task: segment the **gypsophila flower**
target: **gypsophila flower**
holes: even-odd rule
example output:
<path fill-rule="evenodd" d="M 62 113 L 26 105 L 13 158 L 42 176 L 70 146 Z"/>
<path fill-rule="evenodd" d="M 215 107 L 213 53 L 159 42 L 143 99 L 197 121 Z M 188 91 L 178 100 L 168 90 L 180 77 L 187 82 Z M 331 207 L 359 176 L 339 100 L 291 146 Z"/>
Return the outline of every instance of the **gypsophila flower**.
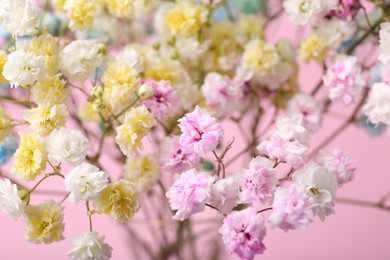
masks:
<path fill-rule="evenodd" d="M 352 36 L 356 29 L 356 24 L 350 21 L 345 21 L 335 18 L 330 19 L 322 19 L 316 22 L 316 32 L 322 41 L 327 47 L 331 49 L 335 49 L 339 48 L 342 42 L 347 40 Z"/>
<path fill-rule="evenodd" d="M 262 215 L 258 214 L 254 208 L 248 208 L 240 211 L 233 211 L 224 219 L 222 227 L 219 229 L 219 233 L 221 233 L 223 241 L 229 251 L 238 255 L 241 259 L 252 260 L 256 254 L 262 254 L 266 248 L 263 242 L 266 232 Z"/>
<path fill-rule="evenodd" d="M 70 19 L 69 26 L 72 30 L 84 30 L 91 26 L 94 19 L 97 7 L 97 3 L 95 1 L 75 0 L 66 0 L 63 7 L 67 14 Z"/>
<path fill-rule="evenodd" d="M 124 178 L 132 183 L 141 191 L 146 191 L 154 185 L 158 179 L 159 175 L 159 167 L 154 157 L 152 156 L 132 156 L 127 158 L 126 164 L 124 168 L 124 173 L 123 171 Z"/>
<path fill-rule="evenodd" d="M 308 146 L 309 142 L 309 135 L 305 127 L 304 126 L 304 117 L 302 114 L 298 113 L 293 113 L 295 114 L 288 114 L 283 116 L 279 116 L 276 121 L 277 129 L 275 133 L 275 134 L 279 136 L 285 140 L 296 140 L 303 144 Z"/>
<path fill-rule="evenodd" d="M 48 157 L 52 162 L 57 163 L 59 162 L 64 163 L 80 164 L 85 158 L 89 148 L 89 143 L 87 138 L 78 130 L 69 128 L 62 127 L 54 130 L 49 136 L 47 140 L 47 145 Z"/>
<path fill-rule="evenodd" d="M 200 156 L 205 157 L 206 152 L 214 150 L 222 139 L 223 131 L 220 125 L 217 120 L 204 110 L 197 105 L 195 109 L 192 113 L 187 113 L 183 118 L 179 119 L 179 126 L 182 133 L 180 137 L 180 144 L 182 148 L 188 151 L 192 151 Z"/>
<path fill-rule="evenodd" d="M 284 9 L 289 16 L 290 19 L 295 23 L 301 25 L 305 25 L 318 15 L 322 13 L 325 13 L 330 10 L 338 4 L 338 0 L 284 0 L 283 5 Z"/>
<path fill-rule="evenodd" d="M 210 204 L 218 208 L 221 214 L 228 214 L 232 211 L 234 207 L 236 207 L 239 201 L 239 191 L 240 193 L 239 176 L 230 176 L 219 180 L 212 184 L 211 191 L 211 199 Z"/>
<path fill-rule="evenodd" d="M 369 96 L 366 103 L 363 107 L 363 113 L 368 116 L 368 118 L 373 124 L 377 124 L 381 122 L 388 125 L 390 124 L 390 85 L 384 83 L 378 82 L 373 85 L 369 93 Z"/>
<path fill-rule="evenodd" d="M 165 196 L 169 199 L 169 203 L 172 210 L 177 210 L 173 218 L 174 219 L 182 221 L 188 218 L 193 214 L 203 211 L 205 209 L 205 205 L 210 199 L 211 185 L 214 179 L 206 173 L 198 173 L 195 169 L 191 169 L 182 173 L 180 176 L 169 189 Z"/>
<path fill-rule="evenodd" d="M 2 73 L 5 79 L 9 81 L 12 87 L 16 87 L 20 86 L 25 87 L 31 86 L 39 79 L 44 75 L 45 71 L 45 61 L 42 56 L 38 56 L 32 53 L 28 53 L 23 50 L 17 50 L 8 55 L 8 59 L 4 66 Z"/>
<path fill-rule="evenodd" d="M 75 247 L 70 251 L 67 254 L 71 260 L 107 260 L 111 258 L 112 254 L 112 248 L 108 244 L 104 242 L 105 237 L 100 235 L 96 232 L 88 232 L 81 236 L 77 237 L 73 237 L 70 241 Z"/>
<path fill-rule="evenodd" d="M 64 180 L 65 186 L 65 190 L 70 191 L 69 200 L 72 202 L 77 204 L 79 200 L 88 200 L 92 199 L 101 191 L 108 185 L 108 174 L 103 171 L 101 171 L 95 166 L 88 163 L 83 163 L 76 167 L 66 175 Z"/>
<path fill-rule="evenodd" d="M 11 216 L 16 220 L 23 214 L 25 209 L 27 205 L 27 203 L 20 198 L 18 192 L 18 188 L 16 184 L 11 183 L 11 182 L 8 178 L 4 178 L 6 179 L 0 180 L 0 207 L 5 214 Z"/>
<path fill-rule="evenodd" d="M 380 28 L 379 35 L 380 38 L 379 43 L 380 43 L 379 47 L 380 53 L 378 58 L 382 63 L 386 63 L 385 64 L 390 62 L 390 46 L 389 48 L 390 42 L 390 22 L 384 22 L 386 23 L 382 23 Z"/>

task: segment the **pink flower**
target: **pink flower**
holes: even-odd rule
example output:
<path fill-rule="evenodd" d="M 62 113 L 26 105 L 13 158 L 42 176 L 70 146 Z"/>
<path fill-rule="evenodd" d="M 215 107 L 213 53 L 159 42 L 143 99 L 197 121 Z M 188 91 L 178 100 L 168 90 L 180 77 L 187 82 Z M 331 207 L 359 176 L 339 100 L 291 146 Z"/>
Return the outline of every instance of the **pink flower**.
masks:
<path fill-rule="evenodd" d="M 264 157 L 260 157 L 253 158 L 249 165 L 249 169 L 245 170 L 242 186 L 242 192 L 240 195 L 240 199 L 245 203 L 252 203 L 253 206 L 268 205 L 272 203 L 277 183 L 276 174 L 273 168 L 274 162 Z"/>
<path fill-rule="evenodd" d="M 278 227 L 285 231 L 299 229 L 304 229 L 312 222 L 315 215 L 315 205 L 314 200 L 307 192 L 304 186 L 292 184 L 286 188 L 282 187 L 278 188 L 275 193 L 275 198 L 272 206 L 273 210 L 269 218 L 273 228 Z"/>
<path fill-rule="evenodd" d="M 173 136 L 171 137 L 166 137 L 161 144 L 160 154 L 159 158 L 160 166 L 167 171 L 173 173 L 180 173 L 184 171 L 192 168 L 196 165 L 198 157 L 195 153 L 184 151 L 180 145 L 178 136 Z"/>
<path fill-rule="evenodd" d="M 203 211 L 205 208 L 205 204 L 210 200 L 210 196 L 211 186 L 214 179 L 210 176 L 205 173 L 198 173 L 195 169 L 191 169 L 181 174 L 179 179 L 175 181 L 166 194 L 166 196 L 169 200 L 170 206 L 172 210 L 177 210 L 177 211 L 173 218 L 174 219 L 182 221 L 190 217 L 192 214 Z"/>
<path fill-rule="evenodd" d="M 316 158 L 316 162 L 321 165 L 325 167 L 328 171 L 336 175 L 337 179 L 338 187 L 340 187 L 344 184 L 353 180 L 356 168 L 352 166 L 348 155 L 344 153 L 340 150 L 336 148 L 332 152 L 331 154 L 327 155 L 323 152 L 320 152 L 319 156 Z"/>
<path fill-rule="evenodd" d="M 210 204 L 218 208 L 221 214 L 227 214 L 231 212 L 234 207 L 236 207 L 239 201 L 239 188 L 240 190 L 239 182 L 235 176 L 231 176 L 217 181 L 212 185 L 211 192 L 212 197 L 211 198 Z"/>
<path fill-rule="evenodd" d="M 284 162 L 289 163 L 292 167 L 297 168 L 303 165 L 305 161 L 304 158 L 304 154 L 308 149 L 308 147 L 302 144 L 298 141 L 294 141 L 286 140 L 282 139 L 278 134 L 273 134 L 269 140 L 263 140 L 257 147 L 257 149 L 262 156 L 266 156 L 272 160 L 277 160 L 280 162 Z"/>
<path fill-rule="evenodd" d="M 340 19 L 346 21 L 352 20 L 355 16 L 360 8 L 360 4 L 358 0 L 340 0 L 337 9 L 331 11 L 328 16 L 335 16 Z"/>
<path fill-rule="evenodd" d="M 181 130 L 182 134 L 180 137 L 180 144 L 183 148 L 185 150 L 189 152 L 194 152 L 200 156 L 205 157 L 205 152 L 211 151 L 215 149 L 221 140 L 223 135 L 223 131 L 220 125 L 215 118 L 210 115 L 209 113 L 202 109 L 197 105 L 195 109 L 192 113 L 187 113 L 183 118 L 179 119 L 179 126 Z"/>
<path fill-rule="evenodd" d="M 223 241 L 230 253 L 235 253 L 242 259 L 253 259 L 256 254 L 262 254 L 266 248 L 263 242 L 266 232 L 263 216 L 259 214 L 252 208 L 248 208 L 241 211 L 234 211 L 225 218 L 222 226 L 219 230 L 222 236 Z"/>
<path fill-rule="evenodd" d="M 158 120 L 166 116 L 170 116 L 175 114 L 177 110 L 177 106 L 179 102 L 177 92 L 171 85 L 169 81 L 162 80 L 157 82 L 151 79 L 147 79 L 146 81 L 142 82 L 142 84 L 147 84 L 154 89 L 153 95 L 151 97 L 144 100 L 142 102 L 153 114 Z"/>
<path fill-rule="evenodd" d="M 365 81 L 362 75 L 361 70 L 358 64 L 357 58 L 353 56 L 347 57 L 339 57 L 328 69 L 327 73 L 323 77 L 324 86 L 330 90 L 329 97 L 333 102 L 337 102 L 341 98 L 345 105 L 349 105 L 354 101 L 354 97 L 358 96 L 362 90 L 365 85 Z"/>
<path fill-rule="evenodd" d="M 289 101 L 288 106 L 288 110 L 289 114 L 298 113 L 302 114 L 304 119 L 304 126 L 308 131 L 312 133 L 318 130 L 321 124 L 322 118 L 322 106 L 316 102 L 316 100 L 311 96 L 307 94 L 302 93 L 298 93 Z"/>

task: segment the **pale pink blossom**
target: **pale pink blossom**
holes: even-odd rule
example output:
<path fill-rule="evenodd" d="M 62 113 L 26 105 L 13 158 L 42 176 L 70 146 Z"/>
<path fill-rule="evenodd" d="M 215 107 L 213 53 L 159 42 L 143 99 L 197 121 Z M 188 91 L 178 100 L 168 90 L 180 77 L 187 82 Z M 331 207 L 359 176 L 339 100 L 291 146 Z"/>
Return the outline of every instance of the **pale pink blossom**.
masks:
<path fill-rule="evenodd" d="M 344 153 L 339 149 L 336 148 L 328 155 L 321 151 L 319 155 L 316 159 L 317 163 L 325 167 L 328 171 L 336 175 L 338 186 L 340 187 L 344 184 L 353 180 L 356 168 L 351 165 L 351 161 L 346 153 Z"/>
<path fill-rule="evenodd" d="M 195 153 L 186 151 L 181 147 L 178 136 L 174 136 L 170 137 L 166 137 L 161 144 L 159 159 L 159 163 L 162 168 L 167 171 L 173 173 L 180 173 L 184 171 L 195 167 L 198 157 Z"/>
<path fill-rule="evenodd" d="M 305 145 L 308 146 L 310 141 L 310 136 L 304 125 L 304 116 L 300 113 L 289 113 L 284 115 L 277 118 L 276 125 L 277 127 L 276 134 L 285 140 L 296 140 Z"/>
<path fill-rule="evenodd" d="M 171 85 L 169 81 L 162 80 L 157 82 L 151 79 L 147 79 L 146 81 L 142 82 L 142 84 L 146 84 L 153 88 L 154 91 L 152 97 L 142 100 L 142 104 L 146 106 L 152 113 L 157 119 L 162 119 L 163 117 L 170 116 L 174 115 L 177 111 L 179 100 L 177 92 Z"/>
<path fill-rule="evenodd" d="M 390 124 L 390 85 L 380 82 L 376 82 L 372 87 L 369 93 L 368 99 L 366 103 L 362 108 L 363 112 L 373 124 L 378 124 L 381 122 L 388 125 Z"/>
<path fill-rule="evenodd" d="M 312 133 L 318 130 L 321 124 L 322 118 L 322 105 L 316 102 L 316 100 L 310 95 L 303 93 L 298 93 L 289 101 L 287 110 L 289 114 L 295 113 L 299 113 L 303 115 L 303 122 L 304 126 L 308 131 Z"/>
<path fill-rule="evenodd" d="M 312 222 L 315 215 L 315 206 L 314 199 L 309 195 L 308 195 L 304 186 L 297 185 L 292 183 L 289 187 L 280 187 L 276 190 L 275 194 L 275 198 L 272 207 L 272 212 L 269 218 L 273 228 L 278 227 L 285 231 L 299 229 L 304 229 Z"/>
<path fill-rule="evenodd" d="M 212 185 L 211 192 L 211 199 L 210 204 L 214 206 L 219 209 L 219 212 L 223 214 L 227 214 L 231 212 L 234 207 L 236 207 L 239 201 L 239 188 L 240 190 L 239 180 L 237 180 L 236 176 L 231 176 L 226 178 L 218 180 Z"/>
<path fill-rule="evenodd" d="M 169 200 L 169 203 L 172 210 L 177 210 L 175 216 L 174 214 L 173 219 L 182 221 L 188 218 L 193 214 L 203 211 L 205 208 L 205 203 L 209 202 L 210 198 L 211 186 L 213 182 L 214 178 L 210 176 L 205 173 L 198 173 L 195 169 L 191 169 L 181 174 L 179 179 L 177 179 L 174 183 L 169 189 L 166 195 Z"/>
<path fill-rule="evenodd" d="M 277 160 L 280 162 L 285 162 L 289 164 L 294 168 L 298 168 L 303 165 L 305 161 L 303 156 L 308 149 L 308 147 L 302 144 L 298 141 L 283 140 L 278 134 L 274 134 L 267 140 L 263 140 L 257 147 L 257 149 L 262 156 L 266 156 L 272 160 Z"/>
<path fill-rule="evenodd" d="M 324 86 L 329 90 L 329 98 L 334 102 L 335 102 L 341 99 L 345 105 L 349 105 L 354 102 L 355 97 L 359 95 L 366 83 L 361 71 L 357 58 L 353 56 L 347 57 L 340 57 L 328 68 L 327 72 L 323 77 Z"/>
<path fill-rule="evenodd" d="M 259 156 L 253 159 L 252 159 L 249 165 L 249 169 L 246 169 L 243 177 L 240 198 L 242 202 L 247 203 L 251 203 L 255 207 L 263 205 L 268 205 L 272 203 L 274 197 L 274 193 L 276 186 L 278 182 L 276 178 L 276 174 L 273 168 L 274 162 L 264 157 Z"/>
<path fill-rule="evenodd" d="M 234 253 L 242 259 L 249 260 L 253 259 L 256 254 L 262 254 L 266 248 L 263 242 L 266 233 L 266 229 L 264 225 L 264 220 L 262 215 L 257 213 L 253 208 L 249 208 L 239 211 L 233 211 L 224 219 L 222 227 L 219 229 L 219 233 L 221 233 L 223 241 L 230 253 Z"/>
<path fill-rule="evenodd" d="M 339 19 L 346 21 L 352 20 L 355 16 L 360 8 L 360 4 L 358 0 L 340 0 L 337 7 L 328 14 L 329 17 L 334 16 L 338 18 Z"/>
<path fill-rule="evenodd" d="M 187 114 L 178 121 L 180 129 L 182 133 L 180 137 L 180 143 L 184 150 L 190 152 L 194 152 L 200 156 L 205 157 L 206 152 L 214 150 L 222 139 L 223 133 L 221 126 L 214 117 L 213 117 L 206 111 L 202 109 L 197 105 L 193 112 Z"/>

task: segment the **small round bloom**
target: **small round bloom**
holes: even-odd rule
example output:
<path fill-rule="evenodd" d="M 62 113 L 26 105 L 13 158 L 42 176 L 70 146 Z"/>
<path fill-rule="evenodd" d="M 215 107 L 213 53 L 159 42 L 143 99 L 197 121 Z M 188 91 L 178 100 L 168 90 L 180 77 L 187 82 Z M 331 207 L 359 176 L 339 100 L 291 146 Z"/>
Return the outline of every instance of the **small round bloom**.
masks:
<path fill-rule="evenodd" d="M 320 19 L 316 24 L 316 32 L 320 38 L 322 43 L 323 43 L 329 48 L 335 50 L 340 47 L 341 43 L 346 40 L 350 39 L 356 30 L 356 23 L 353 21 L 344 21 L 336 18 L 328 19 Z"/>
<path fill-rule="evenodd" d="M 100 170 L 95 166 L 88 163 L 83 163 L 76 167 L 66 175 L 64 180 L 65 186 L 65 190 L 70 191 L 69 200 L 72 202 L 77 204 L 79 200 L 88 200 L 92 199 L 101 191 L 108 185 L 108 174 Z"/>
<path fill-rule="evenodd" d="M 159 176 L 159 167 L 156 162 L 155 158 L 152 156 L 132 156 L 127 158 L 127 161 L 123 172 L 124 178 L 132 183 L 141 191 L 146 191 L 152 187 L 156 182 Z"/>
<path fill-rule="evenodd" d="M 321 14 L 324 14 L 330 10 L 335 8 L 338 4 L 338 0 L 286 0 L 283 2 L 283 6 L 290 19 L 295 23 L 300 25 L 304 25 L 313 20 L 313 19 Z"/>
<path fill-rule="evenodd" d="M 264 157 L 258 156 L 260 157 L 253 158 L 249 165 L 249 169 L 244 170 L 244 175 L 242 180 L 242 184 L 240 198 L 242 202 L 247 203 L 251 203 L 255 207 L 263 205 L 268 205 L 272 203 L 277 183 L 276 174 L 273 168 L 274 162 Z"/>
<path fill-rule="evenodd" d="M 327 56 L 328 48 L 316 33 L 312 33 L 302 42 L 300 47 L 299 50 L 299 55 L 301 59 L 305 62 L 309 62 L 310 60 L 314 60 L 318 62 L 320 62 L 326 58 Z"/>
<path fill-rule="evenodd" d="M 222 139 L 223 133 L 221 126 L 214 117 L 198 106 L 197 105 L 195 109 L 192 113 L 187 113 L 183 118 L 179 119 L 179 126 L 182 133 L 180 137 L 180 144 L 185 150 L 194 152 L 200 156 L 205 157 L 205 152 L 214 150 Z"/>
<path fill-rule="evenodd" d="M 64 207 L 52 200 L 48 200 L 38 205 L 30 205 L 26 208 L 25 213 L 26 216 L 25 221 L 25 228 L 26 232 L 25 239 L 31 242 L 36 244 L 43 243 L 48 244 L 57 241 L 63 240 L 64 238 L 63 234 L 64 230 L 63 215 L 63 211 Z"/>
<path fill-rule="evenodd" d="M 255 209 L 251 208 L 249 208 L 239 211 L 233 211 L 224 219 L 222 227 L 219 229 L 219 233 L 221 233 L 223 241 L 229 251 L 238 255 L 241 259 L 252 260 L 256 254 L 263 254 L 266 248 L 263 242 L 266 233 L 266 229 L 264 225 L 264 219 L 262 215 L 257 213 Z"/>
<path fill-rule="evenodd" d="M 48 76 L 40 80 L 33 86 L 31 90 L 33 95 L 34 102 L 38 104 L 46 105 L 51 106 L 57 104 L 66 103 L 67 100 L 70 94 L 69 90 L 65 87 L 67 82 L 61 78 L 61 74 L 57 74 L 52 76 Z"/>
<path fill-rule="evenodd" d="M 211 197 L 210 204 L 218 208 L 221 214 L 228 214 L 236 207 L 239 202 L 239 196 L 240 188 L 238 176 L 230 176 L 219 180 L 212 184 L 211 191 Z"/>
<path fill-rule="evenodd" d="M 134 4 L 135 0 L 105 0 L 109 12 L 113 15 L 117 17 L 131 18 L 133 15 L 134 8 Z"/>
<path fill-rule="evenodd" d="M 180 142 L 178 136 L 173 136 L 171 137 L 167 137 L 162 141 L 160 150 L 159 161 L 160 166 L 165 170 L 172 173 L 180 173 L 189 169 L 194 168 L 198 158 L 197 154 L 185 150 L 181 147 Z"/>
<path fill-rule="evenodd" d="M 69 128 L 62 127 L 54 130 L 49 136 L 47 142 L 47 150 L 49 154 L 48 156 L 51 161 L 57 163 L 57 162 L 66 163 L 78 164 L 82 162 L 85 158 L 89 148 L 89 143 L 86 137 L 78 130 Z"/>
<path fill-rule="evenodd" d="M 165 196 L 169 199 L 169 203 L 172 210 L 177 210 L 173 218 L 174 219 L 182 221 L 188 218 L 193 214 L 203 211 L 205 209 L 205 205 L 210 199 L 211 186 L 213 181 L 213 178 L 205 173 L 198 173 L 195 169 L 191 169 L 181 174 L 179 179 L 176 180 L 172 186 L 171 186 Z"/>
<path fill-rule="evenodd" d="M 69 27 L 73 30 L 84 30 L 92 25 L 97 7 L 96 1 L 74 0 L 66 0 L 64 5 L 64 9 L 67 13 L 68 17 L 70 18 Z"/>
<path fill-rule="evenodd" d="M 265 75 L 273 70 L 274 70 L 280 59 L 280 58 L 275 46 L 265 42 L 259 39 L 252 39 L 245 47 L 242 59 L 243 59 L 243 67 L 251 71 L 256 74 Z"/>
<path fill-rule="evenodd" d="M 374 124 L 378 124 L 381 122 L 388 125 L 390 124 L 390 85 L 383 83 L 379 82 L 374 84 L 369 92 L 369 96 L 367 102 L 363 107 L 363 113 L 368 116 L 369 121 L 370 121 Z"/>
<path fill-rule="evenodd" d="M 105 214 L 110 214 L 114 221 L 118 223 L 123 223 L 127 221 L 133 217 L 135 213 L 139 211 L 140 207 L 140 202 L 139 198 L 138 191 L 133 184 L 126 180 L 122 179 L 111 183 L 96 196 L 93 201 L 95 206 L 97 210 Z"/>
<path fill-rule="evenodd" d="M 353 56 L 347 57 L 340 57 L 328 68 L 327 72 L 323 77 L 324 86 L 330 90 L 329 97 L 334 103 L 340 99 L 347 105 L 351 104 L 354 100 L 354 98 L 360 94 L 362 90 L 366 83 L 362 75 L 361 70 L 358 64 L 357 58 Z"/>
<path fill-rule="evenodd" d="M 27 203 L 20 198 L 18 192 L 18 188 L 16 184 L 12 184 L 10 180 L 6 178 L 4 180 L 0 180 L 0 207 L 5 214 L 12 216 L 15 220 L 17 219 L 23 214 L 26 207 Z"/>
<path fill-rule="evenodd" d="M 380 39 L 379 43 L 380 43 L 379 47 L 380 53 L 378 58 L 381 62 L 385 64 L 390 62 L 390 22 L 386 22 L 381 24 L 381 28 L 379 33 Z"/>
<path fill-rule="evenodd" d="M 285 140 L 297 140 L 301 143 L 305 145 L 309 145 L 309 135 L 305 127 L 304 126 L 304 116 L 300 113 L 296 113 L 292 114 L 288 114 L 281 116 L 278 117 L 276 121 L 277 129 L 275 134 L 276 134 Z"/>
<path fill-rule="evenodd" d="M 105 237 L 100 235 L 96 232 L 88 232 L 81 236 L 77 237 L 73 237 L 70 241 L 74 246 L 72 250 L 67 253 L 71 260 L 88 260 L 92 259 L 97 260 L 107 260 L 111 258 L 112 252 L 112 248 L 108 244 L 104 242 Z"/>
<path fill-rule="evenodd" d="M 272 207 L 272 212 L 269 218 L 273 228 L 278 227 L 285 231 L 299 229 L 304 229 L 312 222 L 315 215 L 315 206 L 314 199 L 307 192 L 304 186 L 297 185 L 292 183 L 288 188 L 280 187 L 276 190 L 275 194 L 275 198 Z"/>
<path fill-rule="evenodd" d="M 337 178 L 338 187 L 340 187 L 344 184 L 353 180 L 356 168 L 351 165 L 351 161 L 346 153 L 344 153 L 339 149 L 335 148 L 331 153 L 327 155 L 323 152 L 321 152 L 316 159 L 316 162 L 326 168 L 330 172 L 334 174 Z"/>
<path fill-rule="evenodd" d="M 45 60 L 42 56 L 38 56 L 32 53 L 28 53 L 23 50 L 17 50 L 8 55 L 8 59 L 3 68 L 3 74 L 4 78 L 8 80 L 12 87 L 16 87 L 20 86 L 25 87 L 31 86 L 44 75 L 45 71 Z"/>

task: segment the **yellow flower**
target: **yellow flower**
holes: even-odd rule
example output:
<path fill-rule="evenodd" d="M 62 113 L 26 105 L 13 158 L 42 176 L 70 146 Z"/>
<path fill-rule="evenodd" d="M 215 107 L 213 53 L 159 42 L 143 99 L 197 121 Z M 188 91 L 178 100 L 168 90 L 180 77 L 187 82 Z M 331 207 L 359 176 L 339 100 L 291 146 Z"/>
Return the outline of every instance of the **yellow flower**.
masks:
<path fill-rule="evenodd" d="M 53 130 L 60 127 L 64 126 L 68 117 L 68 113 L 66 105 L 62 104 L 57 104 L 53 106 L 45 105 L 38 105 L 38 107 L 25 110 L 23 114 L 23 118 L 29 123 L 31 128 L 35 131 L 43 136 L 47 135 Z"/>
<path fill-rule="evenodd" d="M 251 15 L 247 16 L 243 15 L 242 17 L 241 15 L 238 25 L 239 27 L 241 32 L 245 34 L 247 40 L 251 40 L 257 38 L 261 39 L 265 39 L 263 28 L 264 21 L 263 21 L 257 16 Z"/>
<path fill-rule="evenodd" d="M 104 72 L 102 78 L 102 83 L 105 85 L 103 98 L 107 104 L 115 114 L 119 113 L 131 103 L 135 101 L 136 98 L 135 94 L 140 83 L 137 73 L 127 64 L 114 61 L 116 62 L 112 62 Z"/>
<path fill-rule="evenodd" d="M 60 59 L 59 55 L 60 51 L 60 44 L 59 39 L 46 32 L 44 32 L 40 37 L 34 37 L 31 41 L 28 52 L 44 57 L 45 61 L 45 67 L 47 75 L 53 75 L 58 72 L 59 68 Z"/>
<path fill-rule="evenodd" d="M 6 84 L 8 82 L 4 77 L 2 74 L 4 65 L 7 61 L 7 57 L 6 52 L 5 52 L 2 50 L 0 50 L 0 84 Z"/>
<path fill-rule="evenodd" d="M 70 19 L 69 27 L 74 30 L 84 30 L 91 26 L 95 17 L 96 9 L 97 11 L 97 6 L 96 1 L 86 0 L 67 0 L 64 6 L 64 8 L 67 12 Z"/>
<path fill-rule="evenodd" d="M 59 241 L 64 239 L 63 232 L 64 232 L 63 213 L 63 207 L 52 200 L 48 200 L 38 205 L 30 205 L 27 207 L 25 212 L 26 216 L 25 224 L 26 234 L 25 239 L 36 244 L 41 243 L 49 244 L 55 241 Z"/>
<path fill-rule="evenodd" d="M 52 2 L 57 12 L 62 13 L 66 12 L 65 11 L 64 6 L 67 0 L 53 0 Z"/>
<path fill-rule="evenodd" d="M 42 171 L 46 169 L 47 156 L 46 145 L 44 139 L 38 135 L 30 132 L 24 132 L 20 134 L 21 141 L 20 146 L 17 150 L 14 156 L 15 158 L 14 164 L 11 170 L 11 172 L 20 178 L 27 181 L 31 181 L 35 179 Z"/>
<path fill-rule="evenodd" d="M 35 103 L 44 105 L 48 105 L 48 106 L 57 104 L 66 103 L 70 93 L 66 87 L 65 89 L 66 81 L 61 78 L 61 74 L 57 74 L 52 76 L 48 76 L 41 80 L 36 83 L 32 88 L 32 92 L 34 99 Z"/>
<path fill-rule="evenodd" d="M 146 136 L 157 123 L 155 119 L 152 114 L 148 111 L 146 107 L 142 105 L 136 108 L 133 108 L 125 114 L 124 124 L 116 128 L 117 135 L 116 137 L 116 141 L 122 151 L 125 155 L 130 156 L 133 151 L 138 148 L 142 146 L 141 142 L 142 138 Z"/>
<path fill-rule="evenodd" d="M 80 117 L 81 120 L 86 121 L 91 121 L 96 122 L 100 121 L 100 118 L 98 113 L 96 112 L 95 111 L 92 104 L 90 103 L 88 103 L 84 105 L 79 107 L 78 113 Z"/>
<path fill-rule="evenodd" d="M 328 48 L 327 47 L 315 33 L 313 33 L 307 37 L 302 43 L 299 50 L 299 54 L 302 60 L 306 62 L 310 61 L 312 59 L 318 62 L 320 62 L 327 57 Z"/>
<path fill-rule="evenodd" d="M 140 191 L 145 191 L 152 187 L 157 180 L 159 171 L 159 167 L 156 162 L 155 158 L 152 156 L 133 156 L 128 158 L 124 170 L 124 178 L 134 184 Z"/>
<path fill-rule="evenodd" d="M 146 67 L 145 65 L 143 76 L 144 74 L 144 79 L 150 78 L 155 80 L 156 81 L 167 80 L 173 82 L 177 81 L 179 76 L 178 71 L 178 67 L 174 62 L 167 60 L 163 60 L 157 59 L 149 62 L 147 62 Z"/>
<path fill-rule="evenodd" d="M 276 49 L 274 45 L 269 44 L 259 39 L 254 39 L 247 44 L 244 51 L 243 56 L 243 65 L 254 72 L 263 75 L 267 74 L 275 68 L 279 61 L 279 56 Z"/>
<path fill-rule="evenodd" d="M 107 7 L 110 13 L 115 16 L 118 17 L 125 17 L 129 18 L 132 17 L 133 13 L 133 0 L 106 0 Z"/>
<path fill-rule="evenodd" d="M 12 126 L 11 120 L 6 113 L 5 109 L 0 105 L 0 141 L 4 140 L 4 139 L 12 133 Z"/>
<path fill-rule="evenodd" d="M 140 209 L 140 204 L 138 192 L 132 184 L 126 180 L 121 180 L 111 183 L 94 198 L 94 205 L 97 210 L 105 214 L 110 214 L 113 218 L 115 222 L 122 223 L 127 221 L 133 217 L 136 212 Z"/>
<path fill-rule="evenodd" d="M 172 9 L 168 11 L 165 17 L 166 22 L 169 29 L 173 36 L 174 35 L 189 36 L 193 35 L 199 31 L 204 23 L 207 21 L 208 11 L 204 6 L 198 5 L 193 4 L 189 2 L 184 1 L 175 5 Z"/>

